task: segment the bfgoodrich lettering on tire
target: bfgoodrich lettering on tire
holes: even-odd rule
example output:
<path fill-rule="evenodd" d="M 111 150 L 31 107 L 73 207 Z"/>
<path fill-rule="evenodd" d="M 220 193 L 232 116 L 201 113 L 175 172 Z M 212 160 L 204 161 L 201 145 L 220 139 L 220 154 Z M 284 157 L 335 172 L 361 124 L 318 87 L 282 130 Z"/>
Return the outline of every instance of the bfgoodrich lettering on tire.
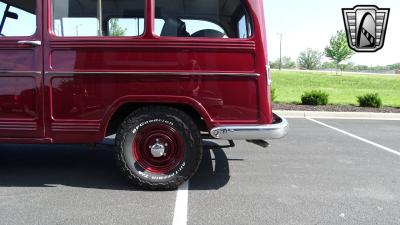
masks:
<path fill-rule="evenodd" d="M 202 154 L 201 135 L 196 125 L 190 117 L 183 112 L 175 108 L 160 106 L 153 106 L 138 109 L 126 118 L 119 129 L 116 138 L 117 160 L 123 172 L 134 184 L 146 189 L 157 190 L 166 190 L 175 189 L 181 184 L 189 179 L 197 170 L 201 160 Z"/>

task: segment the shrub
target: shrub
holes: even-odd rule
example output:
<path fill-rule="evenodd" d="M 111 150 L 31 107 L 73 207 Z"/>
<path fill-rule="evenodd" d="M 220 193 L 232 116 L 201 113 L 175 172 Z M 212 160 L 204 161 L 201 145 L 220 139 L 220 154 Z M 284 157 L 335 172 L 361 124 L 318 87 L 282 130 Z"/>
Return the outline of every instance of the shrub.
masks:
<path fill-rule="evenodd" d="M 276 88 L 272 88 L 271 91 L 271 98 L 273 102 L 275 101 L 277 97 L 276 92 Z"/>
<path fill-rule="evenodd" d="M 358 101 L 360 107 L 366 107 L 381 108 L 382 106 L 382 102 L 381 98 L 380 98 L 378 93 L 371 93 L 360 96 L 357 97 Z"/>
<path fill-rule="evenodd" d="M 319 90 L 313 90 L 309 92 L 305 92 L 301 97 L 301 101 L 303 105 L 327 105 L 329 96 L 328 94 Z"/>

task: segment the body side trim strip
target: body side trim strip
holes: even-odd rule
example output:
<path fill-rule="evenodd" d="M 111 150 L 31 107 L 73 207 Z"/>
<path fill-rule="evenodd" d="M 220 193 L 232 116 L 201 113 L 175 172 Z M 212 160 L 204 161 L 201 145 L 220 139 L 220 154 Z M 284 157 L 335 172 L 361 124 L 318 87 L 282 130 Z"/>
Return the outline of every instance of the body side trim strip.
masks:
<path fill-rule="evenodd" d="M 37 74 L 39 75 L 43 73 L 40 71 L 12 71 L 0 70 L 0 74 L 25 74 L 23 75 L 28 74 Z"/>
<path fill-rule="evenodd" d="M 59 75 L 66 74 L 87 75 L 96 75 L 100 74 L 111 75 L 147 75 L 162 76 L 166 75 L 171 76 L 227 76 L 248 77 L 258 77 L 261 75 L 257 73 L 235 73 L 213 72 L 119 72 L 97 71 L 84 72 L 78 71 L 69 71 L 61 72 L 63 71 L 58 71 L 56 72 L 45 72 L 46 75 Z"/>

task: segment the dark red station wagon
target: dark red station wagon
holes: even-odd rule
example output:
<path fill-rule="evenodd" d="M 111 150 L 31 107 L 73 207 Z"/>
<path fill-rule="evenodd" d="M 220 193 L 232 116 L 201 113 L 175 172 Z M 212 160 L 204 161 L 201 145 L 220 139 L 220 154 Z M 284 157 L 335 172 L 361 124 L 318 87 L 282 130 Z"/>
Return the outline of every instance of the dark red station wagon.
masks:
<path fill-rule="evenodd" d="M 270 138 L 280 138 L 286 135 L 288 128 L 288 121 L 273 114 L 271 106 L 271 79 L 268 65 L 265 26 L 262 0 L 0 0 L 0 143 L 80 143 L 90 144 L 102 142 L 105 137 L 116 134 L 115 145 L 117 159 L 123 171 L 133 183 L 147 189 L 174 189 L 187 180 L 196 172 L 202 157 L 202 139 L 207 138 L 226 140 L 246 140 L 259 144 Z"/>

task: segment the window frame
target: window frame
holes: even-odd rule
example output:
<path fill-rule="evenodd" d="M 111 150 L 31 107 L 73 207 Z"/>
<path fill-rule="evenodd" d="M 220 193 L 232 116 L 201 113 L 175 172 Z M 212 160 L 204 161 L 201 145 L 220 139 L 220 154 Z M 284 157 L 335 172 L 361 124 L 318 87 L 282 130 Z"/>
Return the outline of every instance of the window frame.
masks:
<path fill-rule="evenodd" d="M 145 2 L 144 3 L 144 9 L 143 13 L 144 29 L 142 34 L 138 36 L 103 36 L 105 35 L 99 36 L 58 36 L 54 31 L 54 0 L 47 0 L 48 8 L 48 32 L 51 38 L 55 39 L 68 40 L 76 39 L 87 40 L 111 40 L 115 39 L 124 40 L 141 39 L 145 37 L 147 33 L 147 13 L 149 5 L 149 1 L 145 0 L 140 0 Z M 107 21 L 107 27 L 108 25 L 108 21 L 112 18 L 106 18 L 105 21 Z M 131 17 L 124 17 L 127 18 L 133 18 Z M 108 30 L 108 27 L 105 28 Z M 98 25 L 102 26 L 101 24 Z"/>
<path fill-rule="evenodd" d="M 145 0 L 144 21 L 144 31 L 142 35 L 138 36 L 90 36 L 68 37 L 64 37 L 58 36 L 54 33 L 53 28 L 53 22 L 54 24 L 53 15 L 53 0 L 47 0 L 47 19 L 47 25 L 46 29 L 49 36 L 50 40 L 62 40 L 71 41 L 76 39 L 85 40 L 119 40 L 123 40 L 128 41 L 145 39 L 147 40 L 151 39 L 156 40 L 173 41 L 190 41 L 213 42 L 233 42 L 254 41 L 254 38 L 256 38 L 257 31 L 254 25 L 254 12 L 252 11 L 248 1 L 242 1 L 243 6 L 245 7 L 245 11 L 249 21 L 249 25 L 251 29 L 251 36 L 247 38 L 213 38 L 191 37 L 178 37 L 158 36 L 155 32 L 155 19 L 157 19 L 155 13 L 155 0 Z M 215 22 L 211 21 L 221 27 L 225 30 L 222 26 Z M 39 18 L 37 18 L 37 19 L 39 23 Z"/>
<path fill-rule="evenodd" d="M 252 34 L 248 37 L 244 38 L 236 38 L 238 37 L 230 38 L 232 37 L 225 38 L 203 37 L 186 37 L 164 36 L 160 36 L 155 33 L 155 19 L 164 19 L 162 18 L 157 18 L 155 12 L 156 4 L 155 0 L 152 0 L 153 4 L 152 6 L 153 14 L 151 23 L 152 23 L 153 30 L 152 32 L 154 37 L 158 39 L 165 40 L 177 40 L 175 39 L 184 40 L 188 40 L 205 41 L 209 40 L 214 41 L 214 42 L 218 40 L 226 42 L 227 41 L 249 41 L 254 40 L 256 31 L 255 30 L 252 12 L 251 14 L 249 10 L 250 8 L 248 1 L 242 0 L 240 0 L 244 8 L 244 14 L 242 15 L 246 16 L 246 23 L 247 29 L 250 29 L 251 33 Z M 201 19 L 196 19 L 199 20 L 210 22 L 215 24 L 222 28 L 223 31 L 224 29 L 225 35 L 228 35 L 225 28 L 219 23 L 218 22 Z M 182 18 L 184 17 L 178 19 L 187 20 L 193 20 L 197 18 Z M 236 22 L 238 24 L 241 17 L 237 16 L 235 17 L 239 17 Z"/>

